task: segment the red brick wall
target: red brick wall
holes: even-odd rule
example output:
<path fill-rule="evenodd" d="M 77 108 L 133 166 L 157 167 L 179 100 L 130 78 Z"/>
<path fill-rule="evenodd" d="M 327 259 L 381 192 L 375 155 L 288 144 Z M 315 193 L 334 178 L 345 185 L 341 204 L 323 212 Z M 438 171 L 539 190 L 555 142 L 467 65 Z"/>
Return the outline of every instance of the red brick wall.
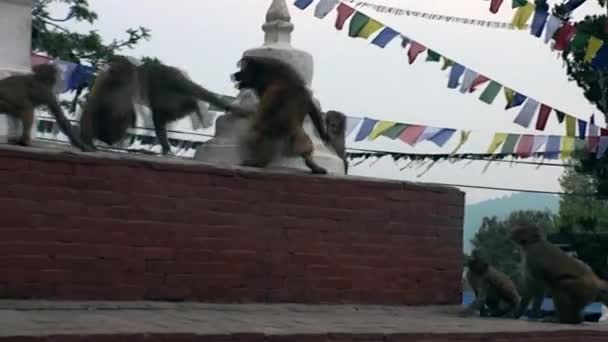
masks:
<path fill-rule="evenodd" d="M 608 340 L 608 331 L 555 331 L 551 332 L 492 333 L 462 334 L 393 334 L 389 335 L 373 334 L 347 334 L 281 335 L 269 336 L 261 334 L 235 334 L 213 335 L 177 334 L 153 334 L 97 335 L 67 335 L 24 337 L 0 337 L 0 342 L 62 342 L 66 341 L 73 342 L 121 342 L 125 341 L 136 342 L 193 342 L 197 341 L 206 342 L 450 342 L 454 341 L 465 342 L 506 342 L 510 341 L 519 342 L 604 342 Z"/>
<path fill-rule="evenodd" d="M 28 150 L 0 149 L 0 298 L 124 299 L 192 300 L 227 302 L 274 302 L 404 304 L 411 305 L 460 303 L 461 294 L 461 256 L 464 195 L 457 190 L 364 179 L 346 179 L 218 168 L 192 163 L 183 165 L 135 160 L 113 160 L 89 156 L 45 154 Z"/>

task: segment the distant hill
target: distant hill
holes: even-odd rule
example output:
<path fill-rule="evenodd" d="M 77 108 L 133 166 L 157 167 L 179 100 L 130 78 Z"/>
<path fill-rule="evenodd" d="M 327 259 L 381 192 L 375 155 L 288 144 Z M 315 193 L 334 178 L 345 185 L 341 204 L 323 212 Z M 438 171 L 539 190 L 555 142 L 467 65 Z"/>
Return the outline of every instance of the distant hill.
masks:
<path fill-rule="evenodd" d="M 470 241 L 474 236 L 478 230 L 482 222 L 483 217 L 488 217 L 495 216 L 499 218 L 506 218 L 511 212 L 519 210 L 538 210 L 542 211 L 547 210 L 557 213 L 559 209 L 559 197 L 555 195 L 528 193 L 517 193 L 512 195 L 486 201 L 466 206 L 465 209 L 463 246 L 465 253 L 469 253 L 471 249 Z"/>

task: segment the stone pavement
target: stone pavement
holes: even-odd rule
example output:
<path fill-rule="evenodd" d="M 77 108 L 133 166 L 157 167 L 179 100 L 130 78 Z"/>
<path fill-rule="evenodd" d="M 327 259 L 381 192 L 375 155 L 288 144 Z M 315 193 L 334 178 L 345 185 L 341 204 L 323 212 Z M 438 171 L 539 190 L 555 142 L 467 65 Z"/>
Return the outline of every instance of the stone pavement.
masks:
<path fill-rule="evenodd" d="M 216 334 L 259 333 L 269 335 L 343 333 L 360 334 L 443 333 L 542 332 L 549 331 L 580 330 L 608 332 L 608 324 L 588 323 L 578 326 L 528 322 L 524 320 L 461 318 L 456 316 L 457 307 L 396 307 L 341 305 L 251 304 L 220 304 L 141 302 L 0 301 L 0 337 L 93 334 L 183 333 L 206 335 Z"/>

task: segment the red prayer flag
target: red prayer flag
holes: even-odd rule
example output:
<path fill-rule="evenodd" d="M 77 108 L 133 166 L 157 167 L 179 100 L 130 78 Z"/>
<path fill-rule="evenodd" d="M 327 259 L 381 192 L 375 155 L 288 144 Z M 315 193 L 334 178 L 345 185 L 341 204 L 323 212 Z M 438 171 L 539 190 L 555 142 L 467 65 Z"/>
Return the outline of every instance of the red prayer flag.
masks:
<path fill-rule="evenodd" d="M 340 3 L 336 10 L 338 14 L 336 20 L 335 24 L 335 28 L 338 30 L 342 30 L 343 26 L 350 16 L 352 16 L 355 11 L 355 9 L 349 6 L 344 3 Z"/>
<path fill-rule="evenodd" d="M 418 55 L 426 50 L 426 47 L 419 43 L 415 41 L 411 41 L 410 47 L 408 51 L 409 64 L 413 64 L 413 63 L 416 59 Z"/>
<path fill-rule="evenodd" d="M 561 27 L 557 33 L 555 37 L 555 42 L 554 49 L 558 51 L 563 51 L 567 47 L 574 36 L 576 32 L 575 26 L 570 23 L 567 23 Z"/>
<path fill-rule="evenodd" d="M 601 136 L 608 136 L 608 129 L 604 128 L 601 128 Z"/>
<path fill-rule="evenodd" d="M 534 142 L 534 136 L 532 135 L 522 135 L 516 150 L 516 155 L 524 158 L 529 157 L 531 156 Z"/>
<path fill-rule="evenodd" d="M 539 111 L 539 115 L 537 119 L 536 128 L 537 130 L 544 131 L 551 112 L 552 108 L 542 103 Z"/>
<path fill-rule="evenodd" d="M 492 0 L 490 6 L 490 12 L 494 14 L 496 14 L 499 10 L 503 2 L 503 0 Z"/>
<path fill-rule="evenodd" d="M 412 125 L 412 126 L 407 127 L 401 134 L 399 138 L 406 143 L 412 146 L 414 146 L 418 140 L 421 135 L 422 135 L 426 128 L 425 126 Z"/>
<path fill-rule="evenodd" d="M 475 91 L 478 86 L 490 80 L 489 79 L 489 78 L 483 75 L 478 75 L 476 79 L 473 82 L 469 90 L 469 93 L 471 93 Z"/>

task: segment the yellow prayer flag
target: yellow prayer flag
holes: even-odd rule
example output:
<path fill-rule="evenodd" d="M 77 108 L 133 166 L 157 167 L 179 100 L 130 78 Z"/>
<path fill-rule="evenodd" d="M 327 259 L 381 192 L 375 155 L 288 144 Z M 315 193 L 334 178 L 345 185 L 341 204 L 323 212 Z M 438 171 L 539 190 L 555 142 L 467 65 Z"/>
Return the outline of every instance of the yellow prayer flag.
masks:
<path fill-rule="evenodd" d="M 561 159 L 566 159 L 570 157 L 573 153 L 575 148 L 575 138 L 573 137 L 564 137 L 562 138 Z"/>
<path fill-rule="evenodd" d="M 576 118 L 570 115 L 566 115 L 565 122 L 566 120 L 566 135 L 569 137 L 575 137 L 576 133 Z"/>
<path fill-rule="evenodd" d="M 499 147 L 504 143 L 508 135 L 509 134 L 503 133 L 495 133 L 494 137 L 488 148 L 487 153 L 488 154 L 494 154 Z"/>
<path fill-rule="evenodd" d="M 603 45 L 603 41 L 596 37 L 593 36 L 589 39 L 584 58 L 584 62 L 587 63 L 591 63 L 593 59 L 602 46 Z"/>
<path fill-rule="evenodd" d="M 377 21 L 373 19 L 370 19 L 361 30 L 358 34 L 357 36 L 362 38 L 367 39 L 374 33 L 380 29 L 384 27 L 384 25 Z"/>
<path fill-rule="evenodd" d="M 511 104 L 515 93 L 513 90 L 507 87 L 504 87 L 504 92 L 506 100 L 508 105 Z"/>
<path fill-rule="evenodd" d="M 372 141 L 376 139 L 383 133 L 390 128 L 396 125 L 396 123 L 394 122 L 384 121 L 380 121 L 375 127 L 368 137 L 368 140 Z"/>
<path fill-rule="evenodd" d="M 457 152 L 468 140 L 470 136 L 471 131 L 461 131 L 460 136 L 460 140 L 458 144 L 455 148 L 450 154 L 450 156 L 451 156 L 457 153 Z"/>
<path fill-rule="evenodd" d="M 528 1 L 525 5 L 518 8 L 514 16 L 512 21 L 512 25 L 521 30 L 523 30 L 531 17 L 535 10 L 535 5 Z"/>

